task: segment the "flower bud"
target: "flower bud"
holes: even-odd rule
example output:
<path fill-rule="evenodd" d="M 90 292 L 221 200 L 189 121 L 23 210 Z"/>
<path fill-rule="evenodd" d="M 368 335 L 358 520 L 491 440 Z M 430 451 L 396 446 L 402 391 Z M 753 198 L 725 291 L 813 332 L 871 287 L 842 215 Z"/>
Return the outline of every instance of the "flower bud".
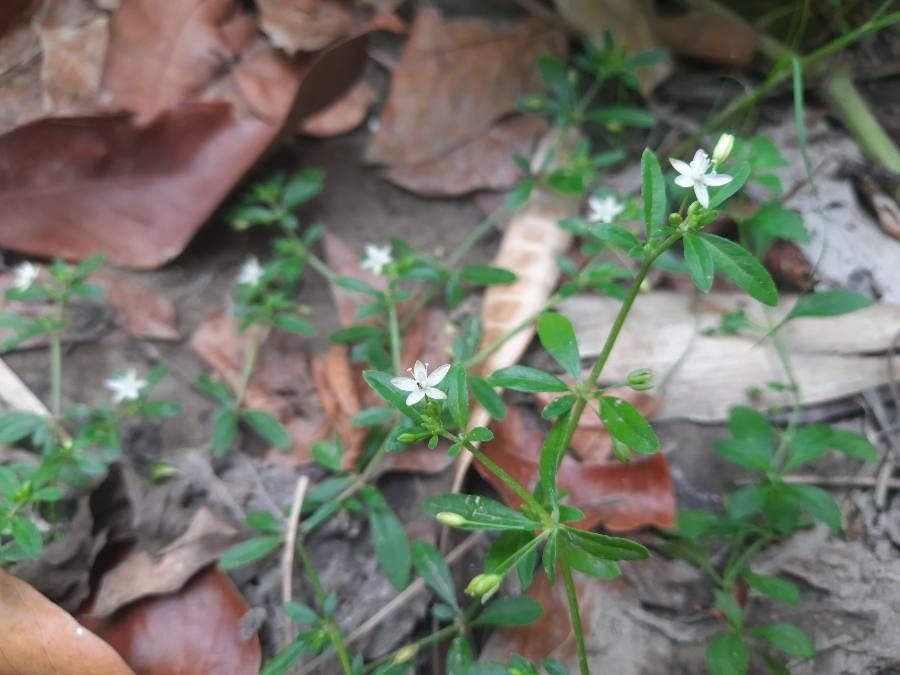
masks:
<path fill-rule="evenodd" d="M 679 227 L 683 221 L 683 217 L 678 213 L 671 213 L 668 218 L 669 225 L 675 228 Z"/>
<path fill-rule="evenodd" d="M 484 602 L 498 590 L 503 578 L 502 576 L 495 574 L 479 574 L 472 579 L 464 592 L 472 597 L 480 597 Z"/>
<path fill-rule="evenodd" d="M 623 463 L 630 463 L 633 458 L 634 452 L 628 445 L 617 439 L 613 438 L 612 449 L 613 456 L 619 461 Z"/>
<path fill-rule="evenodd" d="M 436 515 L 436 519 L 440 522 L 451 527 L 461 527 L 465 525 L 467 521 L 464 517 L 456 513 L 450 512 L 440 512 Z"/>
<path fill-rule="evenodd" d="M 724 133 L 719 138 L 714 149 L 712 157 L 712 161 L 715 166 L 718 166 L 728 159 L 734 146 L 735 138 L 732 134 Z"/>
<path fill-rule="evenodd" d="M 409 644 L 399 650 L 394 657 L 392 661 L 394 665 L 400 665 L 411 661 L 416 655 L 418 651 L 418 646 L 414 644 Z"/>
<path fill-rule="evenodd" d="M 645 391 L 651 389 L 653 386 L 652 372 L 647 368 L 643 368 L 632 371 L 626 379 L 627 386 L 636 391 Z"/>

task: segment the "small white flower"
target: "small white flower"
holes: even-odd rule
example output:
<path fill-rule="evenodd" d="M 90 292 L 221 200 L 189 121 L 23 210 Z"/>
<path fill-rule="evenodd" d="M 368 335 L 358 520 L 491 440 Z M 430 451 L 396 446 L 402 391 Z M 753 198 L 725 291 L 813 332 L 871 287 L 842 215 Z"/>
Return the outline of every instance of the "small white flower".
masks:
<path fill-rule="evenodd" d="M 244 285 L 256 285 L 259 281 L 263 274 L 263 269 L 255 256 L 250 256 L 242 265 L 236 278 L 236 283 Z"/>
<path fill-rule="evenodd" d="M 135 369 L 131 369 L 105 381 L 105 385 L 112 393 L 112 398 L 115 403 L 139 398 L 141 391 L 147 384 L 146 380 L 138 377 Z"/>
<path fill-rule="evenodd" d="M 39 267 L 27 261 L 21 263 L 14 268 L 13 273 L 14 274 L 13 285 L 18 291 L 25 291 L 29 289 L 38 276 L 39 272 Z"/>
<path fill-rule="evenodd" d="M 390 246 L 377 246 L 373 244 L 365 244 L 365 256 L 361 264 L 362 269 L 368 270 L 377 275 L 381 275 L 385 267 L 392 263 L 393 259 Z"/>
<path fill-rule="evenodd" d="M 446 399 L 446 393 L 434 387 L 443 380 L 450 368 L 450 364 L 443 365 L 434 370 L 429 376 L 428 371 L 428 366 L 417 359 L 413 368 L 407 369 L 413 373 L 413 377 L 395 377 L 391 379 L 391 384 L 399 390 L 411 392 L 405 401 L 407 405 L 412 406 L 426 397 L 434 400 L 441 399 Z"/>
<path fill-rule="evenodd" d="M 705 207 L 709 206 L 708 186 L 721 186 L 730 182 L 733 178 L 727 174 L 707 173 L 711 165 L 709 157 L 702 149 L 698 149 L 689 165 L 680 159 L 669 158 L 670 163 L 680 175 L 675 178 L 675 183 L 681 187 L 692 188 L 698 201 Z"/>
<path fill-rule="evenodd" d="M 615 197 L 609 196 L 602 198 L 595 196 L 591 196 L 588 202 L 589 211 L 588 216 L 589 222 L 612 223 L 615 218 L 625 210 L 624 204 L 620 203 Z"/>

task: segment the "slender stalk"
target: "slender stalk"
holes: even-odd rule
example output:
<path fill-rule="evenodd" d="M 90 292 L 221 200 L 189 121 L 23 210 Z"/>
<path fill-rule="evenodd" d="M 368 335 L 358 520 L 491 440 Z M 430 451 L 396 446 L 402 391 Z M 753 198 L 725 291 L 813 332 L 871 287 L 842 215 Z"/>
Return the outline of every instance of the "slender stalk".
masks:
<path fill-rule="evenodd" d="M 755 541 L 749 546 L 734 560 L 729 569 L 725 570 L 723 576 L 723 589 L 730 593 L 731 588 L 735 582 L 737 576 L 752 557 L 768 544 L 771 540 L 771 536 L 764 536 Z"/>
<path fill-rule="evenodd" d="M 309 555 L 304 546 L 298 542 L 295 546 L 296 554 L 300 558 L 317 600 L 320 607 L 323 606 L 328 594 L 325 590 Z M 328 634 L 343 669 L 346 675 L 353 675 L 352 661 L 343 639 L 340 629 L 332 618 L 327 618 L 325 623 Z"/>
<path fill-rule="evenodd" d="M 235 412 L 239 412 L 243 404 L 251 376 L 265 332 L 257 326 L 253 326 L 250 330 L 250 340 L 244 355 L 243 365 L 235 400 L 234 407 Z"/>
<path fill-rule="evenodd" d="M 400 375 L 402 366 L 401 357 L 401 344 L 400 331 L 396 304 L 391 297 L 388 303 L 388 314 L 389 334 L 390 348 L 393 367 L 395 375 Z"/>
<path fill-rule="evenodd" d="M 315 270 L 331 283 L 335 282 L 338 277 L 328 266 L 327 264 L 310 251 L 304 247 L 304 251 L 306 256 L 306 260 L 309 264 Z"/>
<path fill-rule="evenodd" d="M 51 411 L 54 419 L 59 419 L 61 412 L 61 396 L 62 362 L 61 335 L 59 330 L 54 330 L 50 336 L 50 359 L 51 393 Z"/>
<path fill-rule="evenodd" d="M 770 336 L 788 383 L 793 399 L 791 411 L 786 428 L 782 434 L 779 444 L 773 456 L 772 467 L 780 468 L 786 457 L 794 430 L 800 420 L 802 409 L 802 400 L 799 380 L 797 378 L 787 350 L 769 311 L 765 311 Z"/>
<path fill-rule="evenodd" d="M 590 670 L 584 636 L 584 631 L 580 614 L 576 590 L 571 570 L 565 558 L 561 556 L 560 563 L 561 572 L 566 591 L 572 626 L 575 637 L 581 675 L 590 675 Z"/>
<path fill-rule="evenodd" d="M 410 654 L 410 658 L 414 658 L 420 649 L 429 645 L 437 643 L 458 633 L 461 629 L 455 624 L 450 624 L 418 640 L 407 644 L 400 648 L 395 650 L 371 663 L 366 665 L 364 672 L 369 673 L 383 665 L 393 661 L 401 652 Z"/>

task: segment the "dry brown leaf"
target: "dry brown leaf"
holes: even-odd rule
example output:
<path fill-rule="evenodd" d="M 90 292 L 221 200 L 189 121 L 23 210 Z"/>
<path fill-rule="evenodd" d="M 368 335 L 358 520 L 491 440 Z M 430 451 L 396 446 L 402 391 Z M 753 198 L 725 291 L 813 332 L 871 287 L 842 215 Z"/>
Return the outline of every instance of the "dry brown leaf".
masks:
<path fill-rule="evenodd" d="M 128 277 L 103 273 L 94 275 L 91 280 L 107 289 L 105 301 L 116 309 L 121 325 L 130 335 L 141 338 L 160 340 L 178 340 L 182 337 L 177 326 L 174 303 L 168 298 Z"/>
<path fill-rule="evenodd" d="M 4 610 L 0 614 L 0 672 L 12 675 L 47 675 L 53 673 L 64 673 L 68 675 L 136 675 L 108 644 L 78 623 L 74 618 L 52 603 L 26 583 L 0 569 L 0 604 Z"/>
<path fill-rule="evenodd" d="M 82 616 L 82 623 L 101 635 L 139 675 L 209 675 L 215 673 L 234 675 L 257 675 L 261 664 L 261 652 L 258 637 L 254 634 L 247 639 L 242 636 L 241 620 L 249 610 L 247 603 L 226 574 L 213 567 L 198 574 L 177 593 L 140 600 L 105 620 Z"/>
<path fill-rule="evenodd" d="M 350 30 L 354 22 L 354 17 L 346 6 L 337 0 L 256 0 L 260 13 L 259 25 L 261 29 L 269 38 L 273 44 L 291 54 L 301 51 L 313 51 L 323 48 Z"/>
<path fill-rule="evenodd" d="M 104 13 L 98 12 L 90 21 L 72 26 L 44 27 L 40 35 L 42 51 L 41 66 L 41 79 L 45 112 L 55 114 L 83 113 L 94 109 L 103 70 L 109 34 L 109 19 Z"/>
<path fill-rule="evenodd" d="M 755 54 L 759 36 L 749 25 L 742 21 L 737 21 L 721 14 L 697 10 L 693 10 L 675 17 L 666 17 L 657 19 L 655 27 L 661 41 L 673 54 L 729 68 L 742 69 L 750 65 Z"/>
<path fill-rule="evenodd" d="M 517 116 L 499 122 L 485 134 L 435 159 L 414 165 L 404 165 L 390 169 L 384 174 L 390 181 L 415 193 L 430 196 L 453 196 L 465 194 L 478 189 L 500 190 L 509 187 L 521 178 L 521 171 L 512 159 L 514 155 L 530 156 L 538 140 L 547 130 L 547 122 L 537 117 Z"/>
<path fill-rule="evenodd" d="M 369 110 L 376 100 L 377 94 L 376 90 L 364 80 L 360 80 L 338 99 L 318 112 L 307 117 L 301 124 L 297 132 L 303 135 L 321 138 L 331 137 L 350 132 L 360 126 L 365 120 Z"/>
<path fill-rule="evenodd" d="M 360 369 L 351 366 L 347 346 L 337 345 L 330 348 L 325 354 L 317 355 L 312 359 L 313 378 L 319 395 L 319 401 L 322 406 L 334 432 L 338 435 L 344 447 L 343 466 L 347 470 L 354 467 L 361 451 L 367 432 L 365 428 L 353 426 L 351 422 L 353 417 L 358 414 L 361 408 L 358 392 L 360 387 Z"/>
<path fill-rule="evenodd" d="M 813 276 L 814 272 L 813 267 L 796 244 L 790 241 L 776 240 L 765 254 L 763 262 L 779 286 L 801 291 L 809 287 L 814 281 Z"/>
<path fill-rule="evenodd" d="M 651 12 L 644 0 L 554 0 L 557 9 L 572 29 L 583 35 L 598 47 L 603 44 L 606 31 L 611 33 L 617 45 L 626 45 L 632 55 L 658 48 L 659 44 L 651 24 Z M 646 96 L 671 73 L 672 65 L 668 60 L 650 66 L 637 69 L 636 74 L 639 81 L 642 95 Z"/>
<path fill-rule="evenodd" d="M 240 539 L 240 532 L 229 520 L 205 507 L 200 507 L 186 531 L 164 548 L 154 553 L 142 550 L 132 550 L 117 564 L 100 578 L 89 614 L 93 617 L 101 618 L 109 616 L 122 607 L 141 598 L 178 591 L 199 570 L 216 561 L 226 549 Z"/>
<path fill-rule="evenodd" d="M 426 7 L 418 11 L 402 56 L 393 73 L 390 92 L 368 154 L 369 161 L 393 166 L 411 165 L 433 160 L 487 133 L 501 117 L 515 111 L 519 95 L 541 88 L 535 64 L 541 54 L 562 54 L 564 50 L 564 35 L 541 21 L 531 19 L 510 25 L 496 25 L 479 20 L 444 20 L 436 10 Z"/>
<path fill-rule="evenodd" d="M 585 519 L 578 523 L 580 527 L 591 529 L 599 525 L 616 532 L 628 531 L 647 526 L 674 527 L 675 499 L 668 466 L 662 454 L 658 453 L 649 457 L 636 459 L 627 465 L 617 462 L 579 462 L 568 456 L 563 459 L 558 476 L 560 490 L 570 492 L 569 502 L 585 511 Z M 484 453 L 529 490 L 538 482 L 540 450 L 546 431 L 536 416 L 517 408 L 508 408 L 506 419 L 492 423 L 495 438 L 483 446 Z M 492 473 L 476 462 L 479 473 L 495 487 L 509 505 L 519 505 L 520 499 Z"/>

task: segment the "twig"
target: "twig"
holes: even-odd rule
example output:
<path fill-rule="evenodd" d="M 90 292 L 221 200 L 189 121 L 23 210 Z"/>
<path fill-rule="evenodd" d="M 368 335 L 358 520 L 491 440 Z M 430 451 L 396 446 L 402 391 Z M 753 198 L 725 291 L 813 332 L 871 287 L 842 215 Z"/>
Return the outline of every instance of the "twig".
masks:
<path fill-rule="evenodd" d="M 860 488 L 877 486 L 879 478 L 875 476 L 823 476 L 810 474 L 786 476 L 782 479 L 785 483 L 803 485 L 817 485 L 826 487 L 845 488 Z M 890 479 L 885 482 L 889 490 L 900 490 L 900 479 Z M 749 479 L 737 481 L 739 485 L 755 484 L 755 480 Z"/>
<path fill-rule="evenodd" d="M 298 526 L 303 503 L 309 480 L 308 475 L 301 475 L 297 481 L 290 513 L 286 530 L 286 537 L 282 561 L 282 599 L 284 603 L 291 601 L 293 594 L 293 571 L 294 555 Z"/>
<path fill-rule="evenodd" d="M 426 587 L 424 581 L 420 576 L 377 612 L 351 632 L 345 639 L 345 644 L 349 645 L 357 641 L 372 631 L 388 617 L 414 597 Z M 476 533 L 469 536 L 449 553 L 445 559 L 448 564 L 452 564 L 479 542 L 484 537 L 483 533 Z M 320 656 L 307 664 L 299 671 L 301 675 L 305 673 L 313 673 L 328 657 Z"/>

